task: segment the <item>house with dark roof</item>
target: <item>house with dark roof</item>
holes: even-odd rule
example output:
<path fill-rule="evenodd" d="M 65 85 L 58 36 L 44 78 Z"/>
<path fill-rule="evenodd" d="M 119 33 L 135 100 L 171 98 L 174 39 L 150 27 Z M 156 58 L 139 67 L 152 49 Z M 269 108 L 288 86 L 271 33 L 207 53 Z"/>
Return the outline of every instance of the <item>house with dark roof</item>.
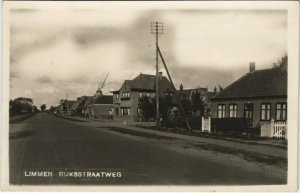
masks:
<path fill-rule="evenodd" d="M 113 108 L 113 96 L 111 95 L 104 95 L 101 90 L 99 86 L 98 88 L 95 95 L 94 96 L 87 99 L 86 109 L 87 113 L 90 117 L 97 118 L 103 118 L 107 119 L 108 118 L 112 118 Z"/>
<path fill-rule="evenodd" d="M 250 63 L 250 71 L 240 78 L 225 88 L 212 99 L 212 118 L 220 119 L 229 118 L 242 118 L 247 119 L 248 128 L 259 128 L 265 124 L 270 124 L 270 120 L 279 121 L 287 121 L 287 60 L 285 65 L 277 66 L 269 69 L 255 70 L 255 63 Z"/>
<path fill-rule="evenodd" d="M 124 120 L 135 121 L 139 120 L 140 116 L 140 109 L 138 109 L 139 98 L 143 96 L 147 96 L 155 98 L 156 90 L 156 75 L 141 74 L 131 80 L 125 80 L 120 89 L 112 92 L 113 94 L 113 99 L 114 109 L 113 111 L 114 119 L 119 120 Z M 168 79 L 159 72 L 159 96 L 169 95 L 173 96 L 173 91 L 172 86 Z"/>

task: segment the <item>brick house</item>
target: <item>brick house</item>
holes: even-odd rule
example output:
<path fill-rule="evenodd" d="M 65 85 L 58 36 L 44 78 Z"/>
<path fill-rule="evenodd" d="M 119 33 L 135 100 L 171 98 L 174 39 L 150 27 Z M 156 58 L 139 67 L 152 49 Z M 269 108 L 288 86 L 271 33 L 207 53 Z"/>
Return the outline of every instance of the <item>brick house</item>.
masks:
<path fill-rule="evenodd" d="M 147 96 L 155 98 L 156 82 L 156 75 L 141 74 L 131 80 L 125 80 L 120 89 L 112 92 L 113 94 L 113 102 L 114 106 L 113 115 L 115 120 L 138 121 L 140 118 L 140 109 L 138 109 L 139 98 L 143 96 Z M 168 79 L 159 72 L 159 96 L 169 95 L 173 96 L 173 91 L 172 86 Z"/>
<path fill-rule="evenodd" d="M 103 95 L 102 91 L 99 87 L 98 89 L 96 92 L 96 93 L 93 98 L 89 100 L 89 104 L 87 104 L 87 112 L 89 115 L 90 116 L 94 118 L 106 118 L 104 119 L 110 118 L 111 115 L 112 117 L 113 109 L 113 96 L 111 95 Z"/>
<path fill-rule="evenodd" d="M 247 123 L 250 128 L 259 128 L 265 124 L 270 124 L 270 120 L 279 121 L 287 121 L 287 60 L 285 65 L 277 66 L 269 69 L 255 70 L 255 63 L 250 63 L 250 71 L 224 89 L 216 96 L 212 100 L 212 118 L 224 119 L 225 118 L 243 118 L 247 119 Z"/>

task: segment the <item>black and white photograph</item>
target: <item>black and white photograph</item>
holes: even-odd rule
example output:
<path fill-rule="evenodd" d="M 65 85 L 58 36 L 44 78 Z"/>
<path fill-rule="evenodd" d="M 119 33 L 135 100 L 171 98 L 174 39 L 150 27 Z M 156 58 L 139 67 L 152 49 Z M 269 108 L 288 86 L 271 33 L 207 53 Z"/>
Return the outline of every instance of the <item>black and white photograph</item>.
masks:
<path fill-rule="evenodd" d="M 299 2 L 104 2 L 4 2 L 3 42 L 2 127 L 2 186 L 9 190 L 30 187 L 53 190 L 60 188 L 102 187 L 106 190 L 117 188 L 121 191 L 130 188 L 177 191 L 195 187 L 197 191 L 227 191 L 238 187 L 244 191 L 269 189 L 284 191 L 295 191 L 297 186 L 298 89 L 299 53 Z"/>

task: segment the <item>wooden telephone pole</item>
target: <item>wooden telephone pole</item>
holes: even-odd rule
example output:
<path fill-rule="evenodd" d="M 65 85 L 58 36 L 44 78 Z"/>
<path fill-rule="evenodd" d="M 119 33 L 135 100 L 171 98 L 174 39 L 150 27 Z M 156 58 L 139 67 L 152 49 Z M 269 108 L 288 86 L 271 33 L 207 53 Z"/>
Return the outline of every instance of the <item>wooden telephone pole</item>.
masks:
<path fill-rule="evenodd" d="M 151 34 L 155 35 L 156 41 L 156 82 L 155 86 L 156 90 L 156 126 L 159 127 L 160 127 L 160 122 L 159 105 L 159 76 L 158 59 L 159 55 L 158 50 L 158 37 L 163 34 L 163 23 L 159 22 L 155 21 L 157 22 L 151 22 Z"/>
<path fill-rule="evenodd" d="M 175 96 L 179 105 L 181 112 L 182 117 L 185 121 L 188 129 L 191 130 L 191 128 L 188 120 L 185 113 L 184 108 L 181 102 L 181 98 L 174 85 L 166 64 L 162 54 L 159 48 L 158 41 L 158 35 L 159 37 L 162 33 L 163 35 L 163 23 L 160 23 L 156 21 L 157 22 L 151 22 L 151 33 L 155 35 L 156 39 L 156 113 L 156 126 L 159 127 L 160 127 L 159 107 L 159 88 L 158 67 L 158 58 L 160 57 L 161 59 L 168 76 L 169 79 L 173 88 Z"/>

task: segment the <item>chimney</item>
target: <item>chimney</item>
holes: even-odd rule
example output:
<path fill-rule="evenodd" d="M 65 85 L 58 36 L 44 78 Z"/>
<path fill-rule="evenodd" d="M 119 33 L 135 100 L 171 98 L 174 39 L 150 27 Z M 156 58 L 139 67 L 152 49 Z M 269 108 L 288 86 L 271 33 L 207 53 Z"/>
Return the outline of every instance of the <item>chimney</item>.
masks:
<path fill-rule="evenodd" d="M 180 87 L 180 91 L 183 91 L 183 84 L 181 84 Z"/>
<path fill-rule="evenodd" d="M 162 79 L 162 72 L 159 72 L 159 79 Z"/>
<path fill-rule="evenodd" d="M 251 73 L 255 71 L 255 62 L 250 62 L 249 72 Z"/>

